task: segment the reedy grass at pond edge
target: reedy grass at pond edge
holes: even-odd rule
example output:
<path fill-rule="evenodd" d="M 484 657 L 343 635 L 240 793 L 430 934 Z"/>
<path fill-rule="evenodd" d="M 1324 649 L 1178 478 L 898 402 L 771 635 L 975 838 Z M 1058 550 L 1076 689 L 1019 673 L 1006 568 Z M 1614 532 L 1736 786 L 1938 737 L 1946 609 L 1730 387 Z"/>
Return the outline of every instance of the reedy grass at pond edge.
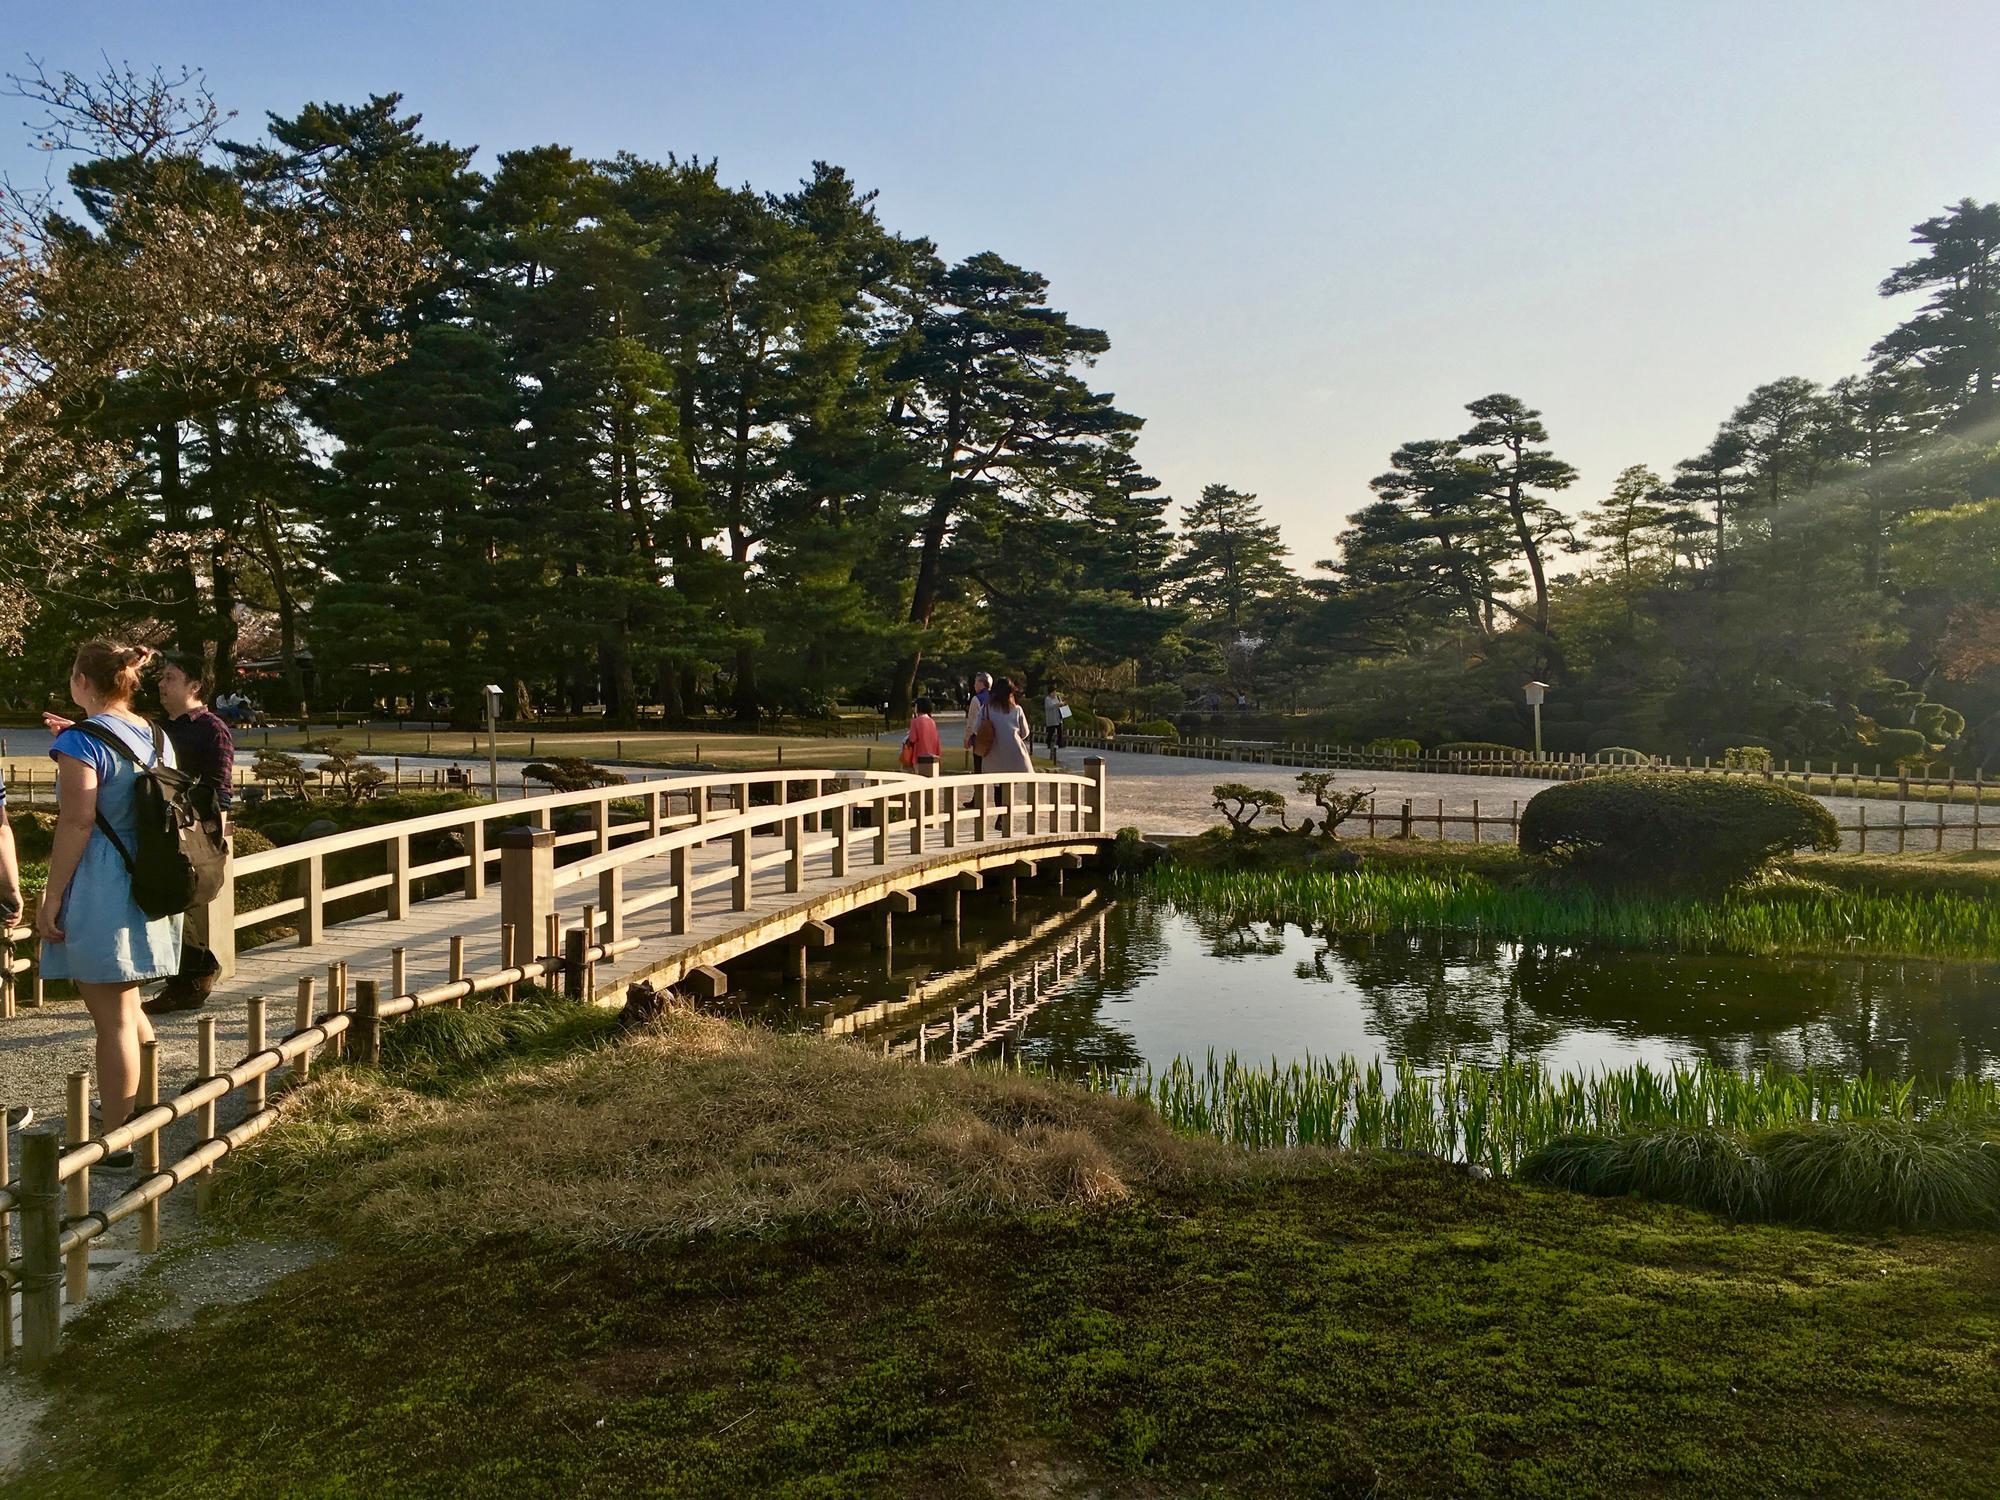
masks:
<path fill-rule="evenodd" d="M 2000 903 L 1949 893 L 1904 894 L 1779 886 L 1703 899 L 1604 894 L 1580 888 L 1507 887 L 1466 871 L 1400 867 L 1342 872 L 1315 870 L 1220 870 L 1167 863 L 1139 877 L 1147 890 L 1191 914 L 1243 922 L 1289 922 L 1347 933 L 1448 930 L 1499 936 L 1706 953 L 1949 958 L 1975 960 L 2000 958 Z"/>
<path fill-rule="evenodd" d="M 1746 1133 L 1813 1122 L 1859 1120 L 1949 1120 L 2000 1132 L 2000 1081 L 1962 1078 L 1928 1091 L 1915 1080 L 1767 1069 L 1743 1074 L 1703 1062 L 1657 1070 L 1645 1064 L 1588 1074 L 1551 1072 L 1533 1060 L 1509 1060 L 1492 1067 L 1451 1063 L 1431 1073 L 1403 1059 L 1386 1071 L 1379 1059 L 1364 1065 L 1351 1055 L 1258 1065 L 1210 1052 L 1201 1065 L 1179 1057 L 1164 1070 L 1097 1074 L 1087 1082 L 1102 1091 L 1147 1102 L 1173 1128 L 1249 1147 L 1318 1145 L 1349 1149 L 1410 1151 L 1468 1162 L 1508 1176 L 1531 1151 L 1561 1138 L 1661 1126 L 1729 1129 Z"/>

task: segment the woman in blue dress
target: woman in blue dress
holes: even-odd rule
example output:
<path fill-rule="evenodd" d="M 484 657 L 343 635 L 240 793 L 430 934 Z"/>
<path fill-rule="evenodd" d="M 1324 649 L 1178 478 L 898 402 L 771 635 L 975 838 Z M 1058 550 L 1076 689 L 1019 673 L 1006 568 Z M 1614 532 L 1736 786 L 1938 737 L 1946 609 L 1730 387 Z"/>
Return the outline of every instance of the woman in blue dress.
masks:
<path fill-rule="evenodd" d="M 124 860 L 97 823 L 100 813 L 128 851 L 136 848 L 137 824 L 134 795 L 140 772 L 136 764 L 75 726 L 57 735 L 51 752 L 57 766 L 58 816 L 51 850 L 48 886 L 37 913 L 44 978 L 75 980 L 96 1031 L 96 1056 L 103 1130 L 113 1129 L 130 1117 L 137 1088 L 140 1047 L 155 1035 L 140 1003 L 141 983 L 177 973 L 180 961 L 181 917 L 149 918 L 135 904 Z M 148 649 L 94 640 L 78 649 L 69 690 L 90 724 L 121 739 L 143 765 L 153 764 L 156 753 L 173 766 L 173 750 L 133 708 L 142 668 L 153 654 Z"/>

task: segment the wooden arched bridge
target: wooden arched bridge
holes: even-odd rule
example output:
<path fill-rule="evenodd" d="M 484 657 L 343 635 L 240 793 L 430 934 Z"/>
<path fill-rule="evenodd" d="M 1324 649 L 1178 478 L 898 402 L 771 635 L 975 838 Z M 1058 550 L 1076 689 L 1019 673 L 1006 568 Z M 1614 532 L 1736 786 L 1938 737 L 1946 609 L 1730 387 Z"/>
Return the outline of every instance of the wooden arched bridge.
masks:
<path fill-rule="evenodd" d="M 88 1294 L 91 1243 L 134 1216 L 141 1251 L 158 1247 L 161 1201 L 271 1124 L 273 1076 L 303 1080 L 324 1053 L 375 1058 L 383 1027 L 406 1013 L 528 983 L 561 984 L 572 994 L 615 1001 L 632 979 L 715 996 L 725 982 L 718 964 L 777 943 L 801 973 L 809 950 L 834 942 L 833 919 L 872 907 L 882 941 L 924 888 L 941 888 L 953 910 L 961 892 L 1083 862 L 1111 837 L 1104 762 L 1088 760 L 1082 773 L 940 777 L 930 761 L 917 774 L 794 770 L 672 776 L 429 815 L 243 855 L 206 915 L 224 976 L 203 1012 L 158 1018 L 159 1041 L 144 1050 L 139 1111 L 119 1129 L 89 1136 L 89 1076 L 70 1073 L 61 1139 L 46 1127 L 23 1134 L 15 1162 L 0 1131 L 0 1248 L 24 1356 L 33 1363 L 53 1354 L 62 1304 Z M 91 1193 L 91 1168 L 128 1147 L 136 1152 L 137 1180 L 114 1196 Z M 0 994 L 0 1037 L 32 977 L 31 959 L 10 958 Z M 76 1006 L 73 1030 L 39 1042 L 87 1057 L 88 1020 Z M 0 1354 L 12 1353 L 16 1322 L 0 1318 Z"/>

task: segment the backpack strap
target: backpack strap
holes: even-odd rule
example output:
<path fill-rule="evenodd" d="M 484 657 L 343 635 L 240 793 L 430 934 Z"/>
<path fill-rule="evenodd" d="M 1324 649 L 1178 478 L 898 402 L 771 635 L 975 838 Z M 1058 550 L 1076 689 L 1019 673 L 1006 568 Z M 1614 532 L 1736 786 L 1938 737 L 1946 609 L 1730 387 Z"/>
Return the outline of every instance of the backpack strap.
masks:
<path fill-rule="evenodd" d="M 148 721 L 153 747 L 153 759 L 150 766 L 142 765 L 136 754 L 122 738 L 107 729 L 86 720 L 74 724 L 72 728 L 112 749 L 126 760 L 143 771 L 157 767 L 163 754 L 162 731 L 156 723 Z M 100 809 L 96 812 L 95 825 L 111 843 L 130 877 L 136 877 L 135 860 Z"/>

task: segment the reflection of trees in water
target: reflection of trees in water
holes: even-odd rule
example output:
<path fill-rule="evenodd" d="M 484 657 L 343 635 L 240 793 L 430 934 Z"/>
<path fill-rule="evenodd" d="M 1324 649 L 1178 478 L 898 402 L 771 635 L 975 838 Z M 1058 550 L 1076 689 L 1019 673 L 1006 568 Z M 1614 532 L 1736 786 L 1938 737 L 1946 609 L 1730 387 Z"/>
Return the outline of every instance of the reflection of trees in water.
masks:
<path fill-rule="evenodd" d="M 1543 1051 L 1577 1029 L 1677 1041 L 1722 1064 L 1743 1068 L 1763 1062 L 1936 1075 L 1989 1070 L 2000 1056 L 2000 1011 L 1992 1003 L 2000 976 L 1957 966 L 1856 960 L 1781 960 L 1580 950 L 1454 935 L 1370 936 L 1326 935 L 1311 961 L 1297 968 L 1302 979 L 1353 986 L 1389 1052 L 1431 1066 L 1451 1055 L 1465 1058 Z"/>
<path fill-rule="evenodd" d="M 1181 918 L 1192 926 L 1210 956 L 1225 959 L 1245 957 L 1272 957 L 1282 955 L 1285 950 L 1286 922 L 1252 922 L 1209 914 L 1184 913 Z"/>

